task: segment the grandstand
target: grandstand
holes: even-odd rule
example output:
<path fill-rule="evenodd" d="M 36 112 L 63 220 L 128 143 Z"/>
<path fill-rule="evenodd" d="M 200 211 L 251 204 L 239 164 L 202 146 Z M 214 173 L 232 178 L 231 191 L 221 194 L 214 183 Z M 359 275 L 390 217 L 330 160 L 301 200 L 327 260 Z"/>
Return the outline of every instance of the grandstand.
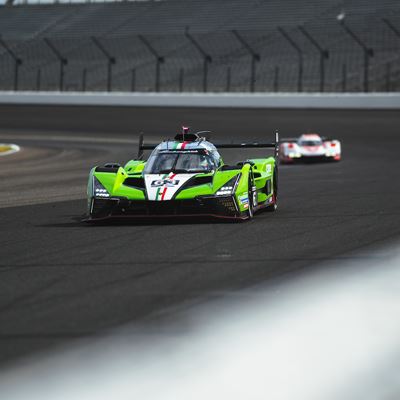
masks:
<path fill-rule="evenodd" d="M 161 1 L 133 1 L 100 3 L 42 4 L 20 4 L 0 6 L 0 90 L 35 90 L 96 91 L 110 90 L 119 91 L 260 91 L 395 91 L 400 89 L 400 3 L 395 0 L 340 0 L 283 0 L 165 0 Z M 341 14 L 345 16 L 341 24 L 336 17 Z M 324 74 L 321 82 L 321 63 Z M 364 79 L 367 72 L 367 87 Z"/>

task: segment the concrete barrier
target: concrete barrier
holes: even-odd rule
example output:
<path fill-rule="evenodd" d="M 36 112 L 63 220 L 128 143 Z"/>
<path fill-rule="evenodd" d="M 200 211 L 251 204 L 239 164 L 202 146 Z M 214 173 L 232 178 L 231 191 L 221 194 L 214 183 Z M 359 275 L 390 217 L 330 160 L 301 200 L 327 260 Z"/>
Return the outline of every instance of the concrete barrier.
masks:
<path fill-rule="evenodd" d="M 175 93 L 163 93 L 85 92 L 11 92 L 0 92 L 0 104 L 58 105 L 119 106 L 168 107 L 207 107 L 266 108 L 297 108 L 328 109 L 400 109 L 400 93 L 276 93 Z"/>

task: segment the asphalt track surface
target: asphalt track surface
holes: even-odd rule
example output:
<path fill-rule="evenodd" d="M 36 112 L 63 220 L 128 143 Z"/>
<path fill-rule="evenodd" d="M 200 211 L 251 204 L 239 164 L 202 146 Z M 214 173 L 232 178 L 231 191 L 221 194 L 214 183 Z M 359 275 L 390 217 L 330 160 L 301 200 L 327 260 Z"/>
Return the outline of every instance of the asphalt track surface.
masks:
<path fill-rule="evenodd" d="M 43 350 L 50 350 L 79 338 L 102 334 L 125 323 L 138 323 L 160 313 L 189 305 L 276 279 L 293 279 L 327 260 L 342 260 L 363 249 L 397 240 L 400 233 L 400 182 L 399 177 L 400 113 L 396 111 L 247 110 L 50 107 L 0 106 L 0 142 L 11 141 L 20 145 L 23 151 L 12 156 L 0 157 L 1 194 L 0 199 L 0 364 L 3 368 L 11 362 Z M 125 162 L 136 155 L 137 133 L 144 130 L 149 141 L 172 136 L 183 122 L 199 130 L 212 129 L 214 141 L 273 138 L 274 129 L 279 129 L 281 136 L 292 136 L 307 131 L 313 131 L 342 140 L 343 160 L 339 163 L 280 166 L 279 208 L 276 213 L 260 213 L 251 221 L 243 223 L 168 221 L 161 223 L 87 225 L 80 222 L 86 207 L 85 194 L 87 174 L 91 166 L 113 161 Z M 261 153 L 230 151 L 222 154 L 230 161 L 248 158 Z"/>

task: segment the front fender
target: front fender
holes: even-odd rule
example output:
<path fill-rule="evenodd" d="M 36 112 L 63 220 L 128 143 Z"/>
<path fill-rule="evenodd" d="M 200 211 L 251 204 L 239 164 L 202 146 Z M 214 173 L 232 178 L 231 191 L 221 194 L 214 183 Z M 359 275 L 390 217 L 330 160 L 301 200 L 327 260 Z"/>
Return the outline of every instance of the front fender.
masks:
<path fill-rule="evenodd" d="M 241 171 L 241 175 L 238 183 L 236 188 L 235 195 L 236 202 L 241 212 L 248 210 L 249 204 L 249 200 L 248 196 L 249 190 L 249 179 L 251 172 L 251 164 L 244 164 Z"/>

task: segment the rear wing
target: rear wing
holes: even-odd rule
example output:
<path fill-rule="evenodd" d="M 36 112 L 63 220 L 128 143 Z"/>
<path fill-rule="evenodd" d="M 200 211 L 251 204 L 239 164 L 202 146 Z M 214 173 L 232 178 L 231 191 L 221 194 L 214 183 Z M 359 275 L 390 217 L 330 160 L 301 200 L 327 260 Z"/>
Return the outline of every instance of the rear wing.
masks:
<path fill-rule="evenodd" d="M 279 136 L 278 132 L 275 132 L 275 141 L 267 143 L 265 142 L 254 142 L 232 143 L 218 143 L 220 144 L 214 143 L 214 144 L 217 149 L 224 149 L 247 148 L 274 148 L 274 157 L 277 158 L 279 151 Z M 152 150 L 156 148 L 159 144 L 144 144 L 144 136 L 142 132 L 139 136 L 138 153 L 138 158 L 140 161 L 143 157 L 144 150 Z"/>
<path fill-rule="evenodd" d="M 298 142 L 298 138 L 282 138 L 280 141 L 281 145 L 283 143 L 294 143 Z M 329 138 L 331 137 L 320 136 L 320 137 L 323 142 L 336 140 L 337 139 Z"/>
<path fill-rule="evenodd" d="M 218 149 L 222 149 L 249 148 L 273 148 L 274 150 L 274 157 L 276 158 L 278 157 L 279 147 L 279 134 L 276 130 L 275 135 L 275 140 L 276 141 L 267 143 L 265 142 L 254 142 L 232 143 L 214 143 L 214 144 Z"/>
<path fill-rule="evenodd" d="M 144 150 L 153 150 L 159 144 L 151 144 L 145 145 L 144 142 L 144 134 L 142 133 L 139 134 L 138 152 L 137 159 L 142 161 Z"/>

